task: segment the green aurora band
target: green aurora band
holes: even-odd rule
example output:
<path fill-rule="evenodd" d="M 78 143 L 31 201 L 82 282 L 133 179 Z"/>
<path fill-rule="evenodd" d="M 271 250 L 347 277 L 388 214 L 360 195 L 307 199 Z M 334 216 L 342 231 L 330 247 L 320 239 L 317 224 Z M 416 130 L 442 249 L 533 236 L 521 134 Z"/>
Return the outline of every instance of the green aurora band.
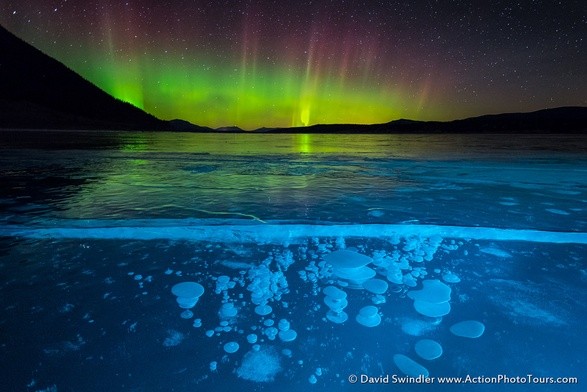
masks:
<path fill-rule="evenodd" d="M 157 61 L 140 58 L 122 65 L 113 58 L 108 62 L 100 64 L 99 58 L 91 62 L 81 62 L 73 67 L 85 77 L 115 97 L 132 104 L 163 119 L 183 118 L 197 124 L 213 127 L 236 125 L 245 129 L 253 129 L 263 126 L 303 126 L 322 123 L 353 123 L 360 124 L 386 122 L 399 117 L 405 113 L 396 109 L 408 100 L 402 93 L 399 87 L 383 85 L 364 77 L 356 81 L 331 70 L 326 72 L 308 66 L 304 69 L 297 69 L 288 65 L 257 67 L 241 63 L 215 66 L 200 65 L 196 62 L 186 66 L 185 61 L 171 62 L 166 59 L 164 67 Z M 205 60 L 200 64 L 210 64 Z"/>

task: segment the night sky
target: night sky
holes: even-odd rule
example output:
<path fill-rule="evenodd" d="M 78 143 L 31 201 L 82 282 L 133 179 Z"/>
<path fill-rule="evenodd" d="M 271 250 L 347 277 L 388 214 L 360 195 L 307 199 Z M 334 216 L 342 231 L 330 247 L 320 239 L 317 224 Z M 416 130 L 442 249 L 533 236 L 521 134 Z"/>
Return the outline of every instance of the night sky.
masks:
<path fill-rule="evenodd" d="M 401 118 L 420 120 L 447 120 L 491 113 L 526 111 L 569 105 L 587 106 L 587 4 L 584 0 L 570 1 L 336 1 L 142 0 L 0 0 L 0 23 L 13 33 L 62 62 L 109 93 L 163 119 L 183 118 L 199 125 L 215 127 L 236 125 L 246 129 L 279 126 L 296 126 L 320 123 L 379 123 Z"/>

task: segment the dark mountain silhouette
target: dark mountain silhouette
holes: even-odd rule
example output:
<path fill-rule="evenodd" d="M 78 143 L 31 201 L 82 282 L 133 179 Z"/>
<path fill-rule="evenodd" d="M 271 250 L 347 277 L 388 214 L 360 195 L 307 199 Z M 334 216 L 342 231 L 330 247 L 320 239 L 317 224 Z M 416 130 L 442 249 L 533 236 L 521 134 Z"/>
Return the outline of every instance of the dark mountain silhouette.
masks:
<path fill-rule="evenodd" d="M 129 104 L 116 99 L 81 77 L 56 60 L 48 56 L 15 36 L 0 26 L 0 128 L 78 129 L 100 129 L 153 130 L 170 129 L 169 124 Z"/>
<path fill-rule="evenodd" d="M 176 119 L 168 121 L 168 127 L 171 131 L 180 132 L 213 132 L 216 131 L 212 128 L 195 125 L 185 120 L 179 119 Z"/>
<path fill-rule="evenodd" d="M 527 113 L 512 113 L 489 115 L 445 122 L 433 121 L 415 121 L 402 119 L 382 124 L 365 125 L 337 124 L 314 125 L 307 127 L 279 128 L 261 128 L 255 132 L 274 133 L 370 133 L 376 134 L 385 133 L 509 133 L 587 133 L 587 107 L 563 107 L 559 108 L 548 109 Z"/>

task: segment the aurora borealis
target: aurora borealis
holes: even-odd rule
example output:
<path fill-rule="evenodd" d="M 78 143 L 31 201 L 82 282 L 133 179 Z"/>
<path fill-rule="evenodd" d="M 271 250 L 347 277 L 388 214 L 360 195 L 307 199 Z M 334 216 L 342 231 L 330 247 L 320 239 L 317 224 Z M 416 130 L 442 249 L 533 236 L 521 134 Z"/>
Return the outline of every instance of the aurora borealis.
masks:
<path fill-rule="evenodd" d="M 420 120 L 446 120 L 499 112 L 528 111 L 567 105 L 587 105 L 587 58 L 584 39 L 587 35 L 587 12 L 583 1 L 412 1 L 283 1 L 113 0 L 43 0 L 15 1 L 1 0 L 0 5 L 0 23 L 13 33 L 62 62 L 115 97 L 129 102 L 162 119 L 182 118 L 198 125 L 218 127 L 235 125 L 245 129 L 298 126 L 322 123 L 379 123 L 401 118 Z"/>

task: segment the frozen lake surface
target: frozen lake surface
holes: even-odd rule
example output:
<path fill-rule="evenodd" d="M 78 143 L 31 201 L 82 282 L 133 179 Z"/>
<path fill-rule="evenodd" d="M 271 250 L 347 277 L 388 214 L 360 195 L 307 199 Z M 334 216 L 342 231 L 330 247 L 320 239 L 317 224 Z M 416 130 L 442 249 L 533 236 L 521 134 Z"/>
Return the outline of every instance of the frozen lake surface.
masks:
<path fill-rule="evenodd" d="M 329 390 L 388 390 L 397 386 L 363 383 L 372 382 L 406 383 L 401 390 L 581 390 L 581 384 L 533 385 L 538 382 L 568 382 L 568 376 L 587 383 L 585 324 L 587 320 L 587 137 L 547 135 L 272 135 L 93 132 L 0 132 L 0 383 L 6 391 L 128 391 Z M 441 377 L 468 377 L 471 383 L 465 386 L 441 384 Z M 433 385 L 417 385 L 419 374 L 429 377 Z M 500 377 L 501 386 L 489 385 L 490 377 Z"/>

